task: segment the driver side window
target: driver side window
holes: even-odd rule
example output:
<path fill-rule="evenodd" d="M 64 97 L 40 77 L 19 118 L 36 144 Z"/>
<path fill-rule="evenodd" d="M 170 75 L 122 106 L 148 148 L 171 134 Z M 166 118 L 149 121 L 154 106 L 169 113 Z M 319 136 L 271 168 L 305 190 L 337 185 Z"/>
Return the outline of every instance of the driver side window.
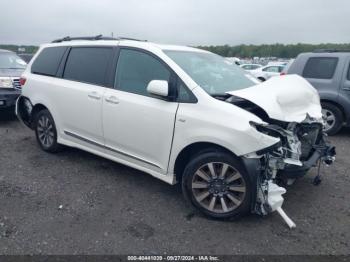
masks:
<path fill-rule="evenodd" d="M 117 66 L 117 70 L 114 85 L 115 89 L 123 91 L 137 94 L 147 96 L 151 96 L 147 91 L 147 86 L 150 81 L 155 80 L 165 80 L 170 82 L 170 78 L 171 74 L 169 70 L 159 61 L 155 58 L 150 55 L 136 50 L 128 49 L 121 49 L 118 60 Z"/>

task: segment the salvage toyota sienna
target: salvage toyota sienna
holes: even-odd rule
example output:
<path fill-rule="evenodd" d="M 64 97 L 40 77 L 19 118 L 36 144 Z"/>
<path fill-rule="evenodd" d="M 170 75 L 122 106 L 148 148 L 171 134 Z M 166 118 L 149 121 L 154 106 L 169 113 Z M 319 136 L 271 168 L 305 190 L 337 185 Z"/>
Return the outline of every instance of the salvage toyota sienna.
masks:
<path fill-rule="evenodd" d="M 22 96 L 17 100 L 16 113 L 20 120 L 34 131 L 40 147 L 47 152 L 57 152 L 63 145 L 78 148 L 143 171 L 170 184 L 181 182 L 184 196 L 195 208 L 210 217 L 226 219 L 238 217 L 250 212 L 264 215 L 277 210 L 291 228 L 295 225 L 282 209 L 284 188 L 279 186 L 281 181 L 290 182 L 306 174 L 309 169 L 319 164 L 331 164 L 334 160 L 336 149 L 325 141 L 320 101 L 317 91 L 304 79 L 296 75 L 277 77 L 262 83 L 225 58 L 203 50 L 189 47 L 156 44 L 145 41 L 122 38 L 98 37 L 72 38 L 68 37 L 42 45 L 22 76 Z"/>

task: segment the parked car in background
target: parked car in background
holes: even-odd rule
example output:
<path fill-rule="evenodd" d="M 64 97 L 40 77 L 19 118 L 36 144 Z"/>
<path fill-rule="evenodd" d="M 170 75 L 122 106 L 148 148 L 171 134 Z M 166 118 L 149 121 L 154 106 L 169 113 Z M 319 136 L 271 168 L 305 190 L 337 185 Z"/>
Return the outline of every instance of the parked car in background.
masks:
<path fill-rule="evenodd" d="M 286 65 L 282 65 L 279 64 L 275 65 L 267 65 L 254 70 L 249 71 L 250 73 L 261 81 L 265 81 L 274 76 L 279 76 L 285 66 Z"/>
<path fill-rule="evenodd" d="M 34 54 L 22 53 L 18 54 L 18 56 L 22 58 L 26 63 L 29 63 L 32 58 L 33 58 Z"/>
<path fill-rule="evenodd" d="M 293 59 L 289 60 L 289 61 L 284 67 L 281 73 L 281 75 L 286 75 L 287 73 L 287 72 L 295 60 L 296 59 Z"/>
<path fill-rule="evenodd" d="M 259 64 L 243 64 L 239 66 L 241 67 L 241 68 L 247 71 L 249 71 L 257 69 L 263 66 Z"/>
<path fill-rule="evenodd" d="M 323 110 L 322 110 L 325 122 L 325 131 L 331 135 L 335 134 L 340 130 L 343 125 L 350 125 L 350 119 L 350 52 L 334 50 L 317 50 L 310 53 L 303 53 L 298 56 L 288 69 L 286 73 L 289 74 L 297 74 L 305 78 L 318 90 L 320 97 Z"/>
<path fill-rule="evenodd" d="M 237 65 L 240 65 L 241 64 L 241 60 L 239 58 L 235 57 L 226 57 L 227 60 L 233 62 Z"/>
<path fill-rule="evenodd" d="M 38 143 L 42 149 L 48 152 L 56 152 L 64 145 L 76 147 L 143 171 L 170 184 L 181 182 L 185 198 L 196 208 L 209 216 L 217 218 L 232 218 L 251 212 L 265 215 L 275 210 L 281 213 L 284 189 L 276 184 L 277 177 L 295 179 L 304 175 L 319 160 L 333 162 L 334 148 L 323 139 L 321 109 L 318 94 L 307 81 L 298 76 L 285 76 L 261 83 L 239 68 L 234 62 L 204 50 L 182 46 L 164 45 L 120 38 L 116 39 L 98 37 L 80 39 L 66 37 L 42 46 L 22 76 L 23 92 L 17 103 L 16 112 L 20 120 L 34 130 Z"/>
<path fill-rule="evenodd" d="M 0 110 L 7 109 L 14 107 L 16 100 L 21 93 L 20 77 L 27 65 L 25 61 L 24 61 L 13 52 L 6 50 L 0 49 Z"/>
<path fill-rule="evenodd" d="M 278 66 L 286 66 L 288 63 L 288 61 L 272 61 L 268 62 L 267 66 L 277 65 Z"/>

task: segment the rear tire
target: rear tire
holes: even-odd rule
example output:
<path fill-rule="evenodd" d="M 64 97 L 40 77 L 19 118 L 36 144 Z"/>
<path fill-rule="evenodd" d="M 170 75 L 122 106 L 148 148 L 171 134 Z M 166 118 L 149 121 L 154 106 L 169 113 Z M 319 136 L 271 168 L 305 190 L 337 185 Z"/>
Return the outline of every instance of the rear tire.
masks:
<path fill-rule="evenodd" d="M 262 77 L 258 77 L 258 79 L 262 82 L 266 81 L 266 79 Z"/>
<path fill-rule="evenodd" d="M 332 135 L 334 135 L 339 132 L 342 127 L 344 121 L 342 111 L 335 105 L 331 103 L 324 102 L 323 104 L 322 102 L 322 111 L 323 117 L 325 121 L 325 126 L 324 130 L 327 134 Z"/>
<path fill-rule="evenodd" d="M 61 150 L 62 146 L 57 142 L 57 131 L 54 120 L 50 113 L 47 109 L 46 109 L 39 111 L 35 116 L 34 124 L 36 137 L 38 143 L 43 150 L 47 152 L 54 153 L 55 153 Z"/>
<path fill-rule="evenodd" d="M 208 152 L 195 156 L 187 165 L 184 171 L 182 179 L 182 189 L 185 199 L 197 210 L 212 218 L 223 219 L 232 219 L 237 218 L 249 213 L 252 199 L 252 186 L 248 174 L 245 169 L 239 161 L 231 155 L 227 153 L 219 151 Z"/>

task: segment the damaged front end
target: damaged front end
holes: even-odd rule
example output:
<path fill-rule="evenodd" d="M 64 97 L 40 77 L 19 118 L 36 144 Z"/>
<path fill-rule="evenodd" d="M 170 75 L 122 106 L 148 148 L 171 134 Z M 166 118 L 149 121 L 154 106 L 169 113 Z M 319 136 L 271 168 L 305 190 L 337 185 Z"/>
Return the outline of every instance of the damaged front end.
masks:
<path fill-rule="evenodd" d="M 298 92 L 292 93 L 293 98 L 288 99 L 288 92 L 278 89 L 273 86 L 273 90 L 266 84 L 266 88 L 260 86 L 270 97 L 269 101 L 263 99 L 264 94 L 257 88 L 253 90 L 235 92 L 231 92 L 229 97 L 224 100 L 235 105 L 259 117 L 264 122 L 258 123 L 250 121 L 250 125 L 259 132 L 269 136 L 275 137 L 280 139 L 279 143 L 252 153 L 245 156 L 245 159 L 259 159 L 259 164 L 256 181 L 257 188 L 255 202 L 252 206 L 252 212 L 263 215 L 276 211 L 279 213 L 290 228 L 295 227 L 294 222 L 286 215 L 282 209 L 282 205 L 284 200 L 282 196 L 286 191 L 285 187 L 278 186 L 283 183 L 290 184 L 296 179 L 305 175 L 310 168 L 318 166 L 317 175 L 314 180 L 315 185 L 320 184 L 320 170 L 323 165 L 329 165 L 333 163 L 335 159 L 335 147 L 331 145 L 325 140 L 326 135 L 323 131 L 323 123 L 318 95 L 304 81 L 297 78 L 291 78 L 300 89 Z M 273 80 L 278 84 L 280 80 Z M 303 85 L 306 88 L 299 87 Z"/>
<path fill-rule="evenodd" d="M 331 165 L 335 159 L 335 148 L 325 141 L 325 135 L 322 131 L 323 127 L 322 123 L 316 121 L 309 117 L 301 123 L 282 123 L 281 121 L 279 126 L 276 120 L 274 124 L 259 124 L 251 122 L 252 126 L 264 134 L 280 138 L 281 143 L 277 146 L 269 149 L 256 152 L 256 154 L 260 159 L 261 171 L 257 183 L 257 190 L 256 203 L 253 212 L 264 215 L 274 211 L 277 211 L 291 228 L 296 226 L 291 219 L 285 214 L 281 207 L 283 202 L 282 194 L 286 192 L 285 188 L 278 186 L 278 182 L 282 180 L 289 183 L 299 177 L 305 175 L 308 170 L 314 166 L 318 166 L 318 173 L 314 181 L 317 185 L 320 180 L 320 170 L 321 164 Z"/>

